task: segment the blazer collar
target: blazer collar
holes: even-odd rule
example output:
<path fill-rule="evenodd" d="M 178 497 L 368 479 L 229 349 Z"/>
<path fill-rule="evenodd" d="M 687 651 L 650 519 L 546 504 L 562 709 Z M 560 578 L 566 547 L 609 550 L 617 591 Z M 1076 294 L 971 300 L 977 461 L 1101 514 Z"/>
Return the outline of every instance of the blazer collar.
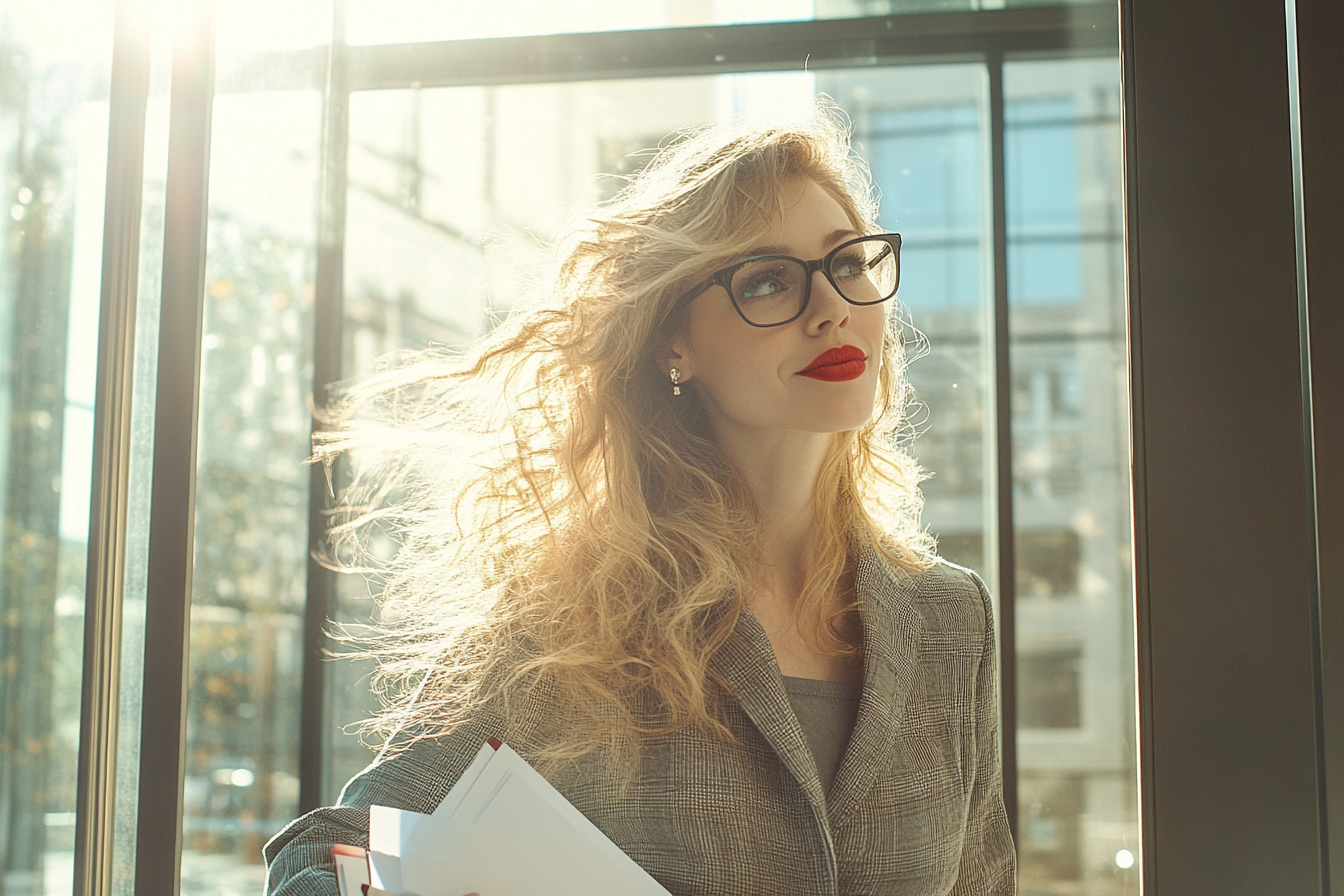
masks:
<path fill-rule="evenodd" d="M 857 722 L 833 785 L 829 805 L 817 774 L 815 763 L 787 696 L 774 653 L 762 627 L 751 612 L 741 613 L 734 634 L 714 658 L 714 665 L 731 689 L 735 699 L 813 803 L 819 817 L 837 823 L 854 808 L 873 784 L 879 771 L 890 763 L 895 736 L 900 727 L 915 681 L 922 621 L 912 602 L 917 580 L 869 548 L 860 555 L 856 573 L 859 610 L 864 632 L 864 680 Z"/>
<path fill-rule="evenodd" d="M 864 682 L 857 721 L 830 793 L 830 816 L 833 824 L 841 824 L 863 799 L 882 770 L 890 767 L 909 701 L 914 693 L 923 627 L 922 618 L 913 602 L 917 586 L 916 576 L 900 568 L 870 548 L 860 555 L 856 577 L 859 610 L 864 634 Z"/>
<path fill-rule="evenodd" d="M 734 698 L 816 807 L 820 808 L 819 818 L 826 819 L 826 801 L 811 752 L 787 696 L 775 655 L 764 630 L 754 615 L 744 608 L 738 619 L 734 633 L 715 656 L 714 664 L 728 685 Z"/>

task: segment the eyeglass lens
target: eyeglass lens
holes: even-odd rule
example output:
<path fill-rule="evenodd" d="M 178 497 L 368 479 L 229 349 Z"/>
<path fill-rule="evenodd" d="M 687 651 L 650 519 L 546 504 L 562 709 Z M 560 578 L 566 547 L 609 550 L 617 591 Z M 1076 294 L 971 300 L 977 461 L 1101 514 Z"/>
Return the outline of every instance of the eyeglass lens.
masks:
<path fill-rule="evenodd" d="M 799 260 L 785 257 L 767 257 L 744 265 L 732 276 L 731 285 L 733 297 L 741 313 L 752 323 L 763 325 L 786 322 L 800 313 L 808 293 L 808 270 Z M 896 292 L 899 267 L 897 254 L 885 239 L 855 241 L 830 259 L 828 270 L 832 282 L 847 301 L 859 305 L 874 304 L 891 298 Z"/>

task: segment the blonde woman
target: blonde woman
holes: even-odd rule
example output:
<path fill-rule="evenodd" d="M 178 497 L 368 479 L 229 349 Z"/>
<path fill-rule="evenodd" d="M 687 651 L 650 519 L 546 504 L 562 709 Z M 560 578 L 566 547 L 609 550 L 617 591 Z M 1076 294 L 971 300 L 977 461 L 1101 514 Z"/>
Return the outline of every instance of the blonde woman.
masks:
<path fill-rule="evenodd" d="M 334 533 L 338 555 L 359 563 L 370 527 L 392 527 L 402 547 L 379 571 L 384 629 L 377 651 L 389 707 L 372 725 L 387 743 L 376 762 L 348 784 L 338 805 L 300 818 L 266 847 L 273 894 L 335 893 L 329 846 L 365 843 L 370 803 L 432 812 L 489 735 L 503 739 L 539 768 L 570 801 L 676 896 L 764 894 L 1013 894 L 1015 869 L 998 764 L 994 637 L 989 597 L 975 574 L 940 561 L 919 523 L 918 467 L 893 445 L 910 397 L 892 306 L 899 274 L 899 236 L 876 231 L 873 189 L 839 125 L 824 113 L 810 126 L 764 130 L 709 129 L 666 148 L 615 199 L 580 221 L 556 247 L 556 265 L 533 299 L 465 356 L 427 355 L 354 389 L 342 425 L 318 444 L 321 460 L 350 450 L 362 470 Z"/>

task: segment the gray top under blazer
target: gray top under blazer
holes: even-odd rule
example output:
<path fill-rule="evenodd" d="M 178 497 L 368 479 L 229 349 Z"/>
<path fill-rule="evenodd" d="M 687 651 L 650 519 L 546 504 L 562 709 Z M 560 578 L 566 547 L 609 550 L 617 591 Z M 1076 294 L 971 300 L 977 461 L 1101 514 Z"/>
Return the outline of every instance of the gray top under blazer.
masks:
<path fill-rule="evenodd" d="M 691 729 L 646 741 L 634 780 L 624 787 L 591 756 L 577 760 L 552 777 L 552 784 L 675 896 L 1009 896 L 1015 892 L 1015 858 L 1003 802 L 997 736 L 995 641 L 989 595 L 975 574 L 943 562 L 922 573 L 906 572 L 870 551 L 857 563 L 858 602 L 864 633 L 864 678 L 858 718 L 828 797 L 790 702 L 769 642 L 757 619 L 747 612 L 712 663 L 732 691 L 724 712 L 735 743 Z M 329 849 L 334 844 L 367 845 L 368 806 L 376 803 L 430 814 L 461 775 L 487 735 L 501 736 L 529 760 L 563 720 L 542 698 L 527 708 L 525 727 L 505 731 L 489 711 L 441 739 L 422 741 L 392 760 L 381 757 L 347 784 L 337 807 L 315 810 L 292 823 L 267 845 L 268 891 L 276 896 L 330 896 L 337 892 Z"/>
<path fill-rule="evenodd" d="M 862 688 L 856 684 L 784 676 L 782 680 L 790 703 L 814 759 L 823 791 L 829 793 L 841 763 L 857 718 Z"/>

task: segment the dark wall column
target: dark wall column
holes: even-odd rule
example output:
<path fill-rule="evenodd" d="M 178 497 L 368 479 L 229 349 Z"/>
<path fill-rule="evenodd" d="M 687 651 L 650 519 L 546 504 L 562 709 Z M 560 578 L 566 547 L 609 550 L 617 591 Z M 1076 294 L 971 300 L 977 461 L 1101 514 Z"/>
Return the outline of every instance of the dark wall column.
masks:
<path fill-rule="evenodd" d="M 1318 896 L 1323 892 L 1315 608 L 1316 587 L 1301 369 L 1285 6 L 1251 0 L 1122 0 L 1133 397 L 1144 871 L 1147 895 Z"/>

